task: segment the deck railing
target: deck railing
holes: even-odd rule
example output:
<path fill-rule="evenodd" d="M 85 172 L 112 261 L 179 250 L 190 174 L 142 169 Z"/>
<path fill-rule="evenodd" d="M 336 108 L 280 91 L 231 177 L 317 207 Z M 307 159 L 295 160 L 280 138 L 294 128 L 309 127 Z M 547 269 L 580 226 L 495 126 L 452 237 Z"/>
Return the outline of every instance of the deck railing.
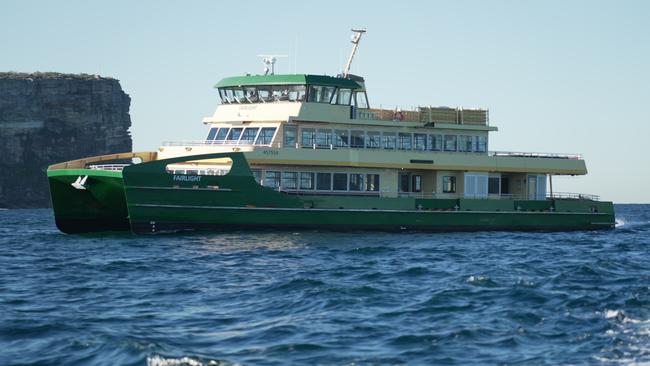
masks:
<path fill-rule="evenodd" d="M 130 164 L 102 164 L 100 165 L 89 165 L 87 169 L 96 170 L 119 171 L 121 171 L 127 166 L 132 165 Z"/>
<path fill-rule="evenodd" d="M 506 157 L 521 157 L 544 158 L 565 159 L 578 160 L 582 160 L 582 154 L 562 153 L 551 153 L 529 152 L 519 152 L 497 151 L 491 151 L 488 154 L 491 156 Z"/>
<path fill-rule="evenodd" d="M 269 147 L 273 146 L 276 147 L 280 147 L 280 143 L 274 144 L 254 144 L 254 140 L 242 140 L 238 141 L 232 140 L 187 140 L 183 141 L 164 141 L 161 146 L 202 146 L 217 145 L 240 146 L 250 146 Z"/>
<path fill-rule="evenodd" d="M 467 199 L 504 200 L 550 200 L 554 199 L 561 200 L 584 200 L 597 201 L 601 198 L 596 195 L 579 193 L 559 192 L 547 193 L 543 198 L 535 196 L 530 196 L 526 194 L 500 194 L 478 195 L 467 195 L 455 193 L 410 192 L 398 192 L 385 190 L 375 191 L 346 191 L 290 189 L 284 189 L 277 187 L 275 190 L 295 195 L 307 196 L 314 195 L 349 196 L 371 196 L 391 198 L 395 197 L 425 199 Z"/>
<path fill-rule="evenodd" d="M 285 148 L 330 150 L 347 149 L 381 150 L 400 151 L 404 151 L 420 153 L 450 153 L 457 154 L 461 153 L 468 154 L 487 154 L 488 156 L 503 157 L 549 158 L 556 159 L 582 160 L 582 155 L 573 153 L 555 153 L 533 152 L 497 151 L 453 151 L 437 150 L 386 148 L 381 147 L 351 146 L 336 146 L 333 144 L 306 144 L 294 143 L 296 145 L 284 146 L 279 142 L 268 144 L 255 144 L 251 141 L 208 140 L 190 140 L 186 141 L 164 141 L 161 146 L 210 146 L 214 145 L 221 146 L 243 146 Z"/>

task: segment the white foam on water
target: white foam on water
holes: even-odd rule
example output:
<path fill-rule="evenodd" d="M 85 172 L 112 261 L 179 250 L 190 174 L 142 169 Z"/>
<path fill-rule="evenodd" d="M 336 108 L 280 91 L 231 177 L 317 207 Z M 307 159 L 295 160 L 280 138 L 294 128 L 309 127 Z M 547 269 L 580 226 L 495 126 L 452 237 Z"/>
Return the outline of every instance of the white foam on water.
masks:
<path fill-rule="evenodd" d="M 473 276 L 475 275 L 472 275 L 467 278 L 466 282 L 471 283 L 482 283 L 488 281 L 490 278 L 487 276 L 479 275 Z"/>
<path fill-rule="evenodd" d="M 595 360 L 608 364 L 631 366 L 650 366 L 650 319 L 635 319 L 628 316 L 621 310 L 608 310 L 603 311 L 604 317 L 612 322 L 612 328 L 607 330 L 605 333 L 608 337 L 615 337 L 618 339 L 616 349 L 620 355 L 619 357 L 610 357 L 596 356 Z M 608 350 L 613 352 L 613 349 Z"/>
<path fill-rule="evenodd" d="M 226 363 L 214 360 L 210 360 L 204 362 L 194 358 L 189 357 L 173 358 L 168 358 L 157 355 L 147 357 L 147 366 L 205 366 L 222 365 L 226 364 L 235 366 L 240 364 Z"/>
<path fill-rule="evenodd" d="M 616 318 L 620 316 L 624 316 L 622 311 L 616 310 L 606 310 L 604 314 L 606 319 Z"/>
<path fill-rule="evenodd" d="M 626 223 L 624 219 L 620 218 L 616 218 L 615 221 L 615 227 L 621 227 L 625 225 Z"/>

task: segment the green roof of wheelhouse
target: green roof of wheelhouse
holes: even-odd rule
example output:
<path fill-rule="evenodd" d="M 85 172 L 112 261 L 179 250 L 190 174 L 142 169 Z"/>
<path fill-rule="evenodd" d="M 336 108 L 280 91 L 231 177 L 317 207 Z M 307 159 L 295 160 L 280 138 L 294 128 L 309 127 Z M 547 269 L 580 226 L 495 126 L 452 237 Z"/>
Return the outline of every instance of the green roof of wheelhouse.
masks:
<path fill-rule="evenodd" d="M 322 75 L 290 74 L 282 75 L 258 75 L 240 76 L 224 78 L 215 85 L 215 88 L 230 87 L 237 87 L 259 85 L 303 85 L 307 84 L 311 85 L 334 86 L 344 88 L 357 89 L 362 88 L 358 83 L 352 80 L 344 78 Z"/>

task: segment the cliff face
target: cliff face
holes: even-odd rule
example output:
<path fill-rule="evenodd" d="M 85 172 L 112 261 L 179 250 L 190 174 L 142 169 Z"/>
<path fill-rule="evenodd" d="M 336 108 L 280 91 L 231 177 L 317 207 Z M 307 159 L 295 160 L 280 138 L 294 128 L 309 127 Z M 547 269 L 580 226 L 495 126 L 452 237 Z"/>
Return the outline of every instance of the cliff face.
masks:
<path fill-rule="evenodd" d="M 90 156 L 131 151 L 132 141 L 128 130 L 131 124 L 129 113 L 130 97 L 122 90 L 118 80 L 85 74 L 76 75 L 53 73 L 0 73 L 0 208 L 50 207 L 49 191 L 45 172 L 49 164 Z"/>

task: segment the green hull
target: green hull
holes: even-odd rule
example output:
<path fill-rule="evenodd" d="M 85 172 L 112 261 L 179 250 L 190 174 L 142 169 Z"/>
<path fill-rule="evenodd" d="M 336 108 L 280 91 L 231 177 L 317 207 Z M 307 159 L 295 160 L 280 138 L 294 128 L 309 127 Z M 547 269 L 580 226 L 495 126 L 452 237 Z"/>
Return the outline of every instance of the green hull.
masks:
<path fill-rule="evenodd" d="M 548 200 L 428 199 L 355 196 L 299 195 L 276 191 L 256 183 L 242 153 L 198 155 L 191 160 L 210 159 L 228 157 L 234 161 L 230 172 L 223 176 L 180 176 L 167 173 L 165 169 L 168 164 L 186 161 L 187 157 L 148 162 L 126 167 L 122 173 L 81 170 L 48 172 L 57 226 L 66 233 L 113 230 L 130 230 L 135 233 L 151 233 L 182 230 L 209 229 L 226 230 L 251 228 L 402 231 L 553 230 L 579 230 L 608 229 L 614 227 L 613 203 L 587 200 Z M 70 184 L 83 174 L 89 176 L 86 190 L 75 189 Z"/>
<path fill-rule="evenodd" d="M 114 231 L 126 231 L 130 230 L 122 176 L 121 172 L 106 171 L 85 169 L 67 169 L 61 170 L 48 171 L 48 178 L 56 225 L 63 232 L 71 234 L 76 233 Z M 76 189 L 72 185 L 79 177 L 89 176 L 84 184 L 86 189 Z"/>

